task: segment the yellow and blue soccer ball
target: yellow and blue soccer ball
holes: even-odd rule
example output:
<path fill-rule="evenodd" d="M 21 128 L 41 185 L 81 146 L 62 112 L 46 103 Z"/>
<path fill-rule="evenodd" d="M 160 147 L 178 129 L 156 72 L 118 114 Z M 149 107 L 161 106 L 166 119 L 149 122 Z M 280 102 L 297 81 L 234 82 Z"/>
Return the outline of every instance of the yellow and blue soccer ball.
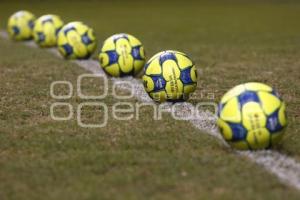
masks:
<path fill-rule="evenodd" d="M 60 30 L 63 26 L 63 22 L 59 16 L 55 15 L 43 15 L 36 20 L 35 25 L 33 31 L 33 36 L 35 41 L 39 46 L 44 47 L 51 47 L 56 46 L 57 42 L 57 35 Z"/>
<path fill-rule="evenodd" d="M 186 54 L 176 51 L 172 51 L 168 50 L 159 53 L 155 55 L 149 60 L 145 66 L 144 70 L 143 81 L 144 87 L 146 91 L 153 100 L 157 102 L 163 102 L 168 101 L 173 102 L 184 101 L 188 99 L 191 94 L 195 91 L 197 84 L 197 73 L 196 68 L 193 62 Z"/>
<path fill-rule="evenodd" d="M 131 75 L 133 76 L 139 73 L 143 69 L 145 62 L 145 55 L 144 48 L 142 44 L 138 39 L 131 35 L 122 33 L 123 34 L 116 34 L 112 36 L 105 40 L 100 53 L 99 54 L 99 58 L 100 64 L 106 73 L 112 76 L 117 77 L 121 77 Z"/>
<path fill-rule="evenodd" d="M 7 30 L 11 38 L 15 40 L 27 40 L 32 39 L 32 32 L 34 27 L 35 17 L 32 13 L 28 11 L 23 10 L 15 13 L 9 18 L 7 26 Z"/>
<path fill-rule="evenodd" d="M 89 58 L 96 48 L 96 40 L 93 29 L 81 22 L 71 22 L 67 24 L 59 31 L 57 39 L 57 44 L 59 51 L 65 58 L 72 59 L 85 59 Z"/>
<path fill-rule="evenodd" d="M 223 137 L 230 145 L 239 150 L 248 150 L 267 149 L 279 142 L 284 132 L 287 122 L 285 108 L 286 110 L 286 105 L 276 92 L 269 86 L 261 83 L 249 82 L 251 83 L 242 84 L 235 87 L 229 91 L 223 96 L 219 105 L 218 116 L 218 122 L 217 122 Z"/>

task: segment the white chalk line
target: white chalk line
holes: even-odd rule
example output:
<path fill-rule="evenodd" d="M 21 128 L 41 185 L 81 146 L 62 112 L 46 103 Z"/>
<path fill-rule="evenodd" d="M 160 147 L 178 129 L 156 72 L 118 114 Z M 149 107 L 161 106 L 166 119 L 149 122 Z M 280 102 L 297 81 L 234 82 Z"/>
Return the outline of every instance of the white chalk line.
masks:
<path fill-rule="evenodd" d="M 263 166 L 267 171 L 275 175 L 281 182 L 300 190 L 300 164 L 296 160 L 276 151 L 272 150 L 250 151 L 234 151 L 238 155 L 244 156 L 251 160 L 259 165 Z M 208 134 L 216 138 L 222 143 L 228 147 L 227 143 L 223 139 L 218 130 L 215 122 L 216 118 L 213 114 L 208 111 L 204 111 L 200 113 L 199 118 L 195 119 L 189 121 L 193 126 L 207 134 Z M 153 102 L 149 97 L 144 90 L 142 83 L 139 80 L 132 77 L 126 77 L 124 78 L 110 78 L 113 82 L 117 82 L 130 81 L 134 88 L 134 95 L 136 99 L 142 102 Z M 99 74 L 104 75 L 105 73 L 102 69 L 97 61 L 93 60 L 75 60 L 70 62 L 76 63 L 79 66 L 94 74 Z M 48 51 L 58 57 L 62 58 L 56 48 L 51 48 L 46 51 Z M 30 47 L 37 48 L 38 46 L 32 41 L 27 41 L 23 43 Z M 4 31 L 0 31 L 1 38 L 8 39 L 8 34 Z M 182 107 L 181 111 L 183 116 L 185 111 L 186 103 L 181 103 Z M 171 104 L 165 103 L 166 107 L 166 111 L 171 112 Z M 120 84 L 118 84 L 120 88 L 124 90 L 129 90 Z"/>

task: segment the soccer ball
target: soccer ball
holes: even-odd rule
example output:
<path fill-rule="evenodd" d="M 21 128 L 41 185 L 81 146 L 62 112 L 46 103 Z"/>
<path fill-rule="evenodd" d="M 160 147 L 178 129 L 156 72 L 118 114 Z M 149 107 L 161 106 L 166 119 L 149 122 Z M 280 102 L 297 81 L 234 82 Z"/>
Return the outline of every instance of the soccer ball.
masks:
<path fill-rule="evenodd" d="M 19 11 L 15 13 L 9 18 L 7 28 L 9 34 L 12 39 L 17 40 L 25 40 L 32 39 L 32 31 L 34 26 L 35 16 L 31 13 L 28 11 L 26 11 L 22 10 L 24 11 Z"/>
<path fill-rule="evenodd" d="M 143 81 L 145 90 L 154 101 L 159 102 L 169 101 L 172 102 L 184 101 L 188 99 L 190 95 L 195 91 L 197 84 L 197 73 L 195 65 L 187 55 L 181 52 L 168 50 L 159 53 L 153 56 L 147 63 L 144 69 Z"/>
<path fill-rule="evenodd" d="M 99 58 L 100 64 L 106 73 L 112 76 L 117 77 L 121 77 L 131 75 L 135 75 L 139 73 L 142 69 L 145 63 L 145 55 L 144 48 L 142 44 L 138 39 L 131 35 L 127 34 L 116 34 L 106 39 L 101 50 L 99 54 Z"/>
<path fill-rule="evenodd" d="M 229 91 L 223 96 L 219 105 L 218 114 L 218 122 L 217 122 L 223 137 L 230 145 L 239 150 L 249 150 L 265 149 L 269 148 L 280 141 L 287 123 L 285 110 L 286 108 L 285 104 L 276 92 L 272 88 L 267 85 L 260 83 L 251 82 L 251 83 L 242 84 L 235 87 Z"/>
<path fill-rule="evenodd" d="M 89 58 L 96 48 L 96 39 L 93 31 L 94 30 L 89 27 L 81 22 L 71 22 L 67 24 L 59 31 L 57 40 L 57 44 L 59 51 L 65 58 L 74 59 L 85 59 Z"/>
<path fill-rule="evenodd" d="M 49 47 L 56 46 L 57 42 L 57 35 L 59 31 L 62 27 L 63 26 L 63 22 L 59 16 L 53 15 L 44 15 L 37 19 L 33 30 L 33 36 L 36 43 L 42 47 Z"/>

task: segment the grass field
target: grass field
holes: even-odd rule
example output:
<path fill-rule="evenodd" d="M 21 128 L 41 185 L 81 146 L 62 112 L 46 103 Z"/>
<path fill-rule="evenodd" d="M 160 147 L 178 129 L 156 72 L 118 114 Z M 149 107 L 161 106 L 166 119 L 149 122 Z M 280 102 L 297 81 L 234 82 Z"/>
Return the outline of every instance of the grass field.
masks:
<path fill-rule="evenodd" d="M 152 120 L 152 111 L 145 107 L 141 120 L 132 120 L 131 123 L 109 119 L 108 126 L 100 129 L 88 129 L 78 127 L 75 119 L 67 122 L 57 122 L 50 119 L 49 109 L 51 104 L 56 101 L 50 97 L 49 90 L 51 82 L 58 80 L 66 80 L 75 84 L 78 75 L 88 73 L 73 63 L 64 61 L 44 51 L 0 38 L 0 199 L 169 199 L 300 199 L 300 191 L 284 184 L 262 167 L 243 157 L 237 155 L 214 138 L 196 129 L 187 122 L 175 122 L 167 113 L 161 121 Z M 199 85 L 192 102 L 206 101 L 208 93 L 214 94 L 216 103 L 226 91 L 235 85 L 249 81 L 259 81 L 272 85 L 282 94 L 288 105 L 289 124 L 284 138 L 276 150 L 291 157 L 300 163 L 300 72 L 300 1 L 270 1 L 220 1 L 213 3 L 203 1 L 199 2 L 171 1 L 73 1 L 69 3 L 65 1 L 25 1 L 21 3 L 17 1 L 4 1 L 0 3 L 0 25 L 4 30 L 8 16 L 19 9 L 28 9 L 38 16 L 47 13 L 59 14 L 65 22 L 77 20 L 83 21 L 94 28 L 100 45 L 103 40 L 114 33 L 127 32 L 137 36 L 144 44 L 148 58 L 160 50 L 174 49 L 186 52 L 195 62 L 200 72 Z M 97 88 L 101 87 L 97 81 L 84 82 L 83 87 L 91 93 L 95 93 Z M 85 111 L 84 119 L 90 121 L 99 119 L 96 110 L 89 109 Z M 69 101 L 75 106 L 84 101 L 74 96 Z M 103 101 L 111 106 L 117 101 L 110 96 Z M 66 113 L 62 108 L 59 112 Z M 130 102 L 138 101 L 133 98 Z"/>

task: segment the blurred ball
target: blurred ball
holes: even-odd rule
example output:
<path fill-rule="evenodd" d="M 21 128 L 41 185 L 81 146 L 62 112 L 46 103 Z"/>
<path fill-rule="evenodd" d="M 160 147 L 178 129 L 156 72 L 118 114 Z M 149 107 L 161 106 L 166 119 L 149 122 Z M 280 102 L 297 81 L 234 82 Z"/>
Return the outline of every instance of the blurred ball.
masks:
<path fill-rule="evenodd" d="M 55 15 L 43 15 L 36 20 L 33 32 L 34 39 L 37 44 L 42 47 L 52 47 L 57 45 L 57 35 L 59 31 L 63 26 L 63 22 L 59 16 Z"/>
<path fill-rule="evenodd" d="M 93 29 L 81 22 L 71 22 L 67 24 L 59 31 L 57 40 L 57 44 L 59 51 L 65 58 L 72 59 L 85 59 L 89 58 L 96 48 L 96 40 Z"/>
<path fill-rule="evenodd" d="M 7 30 L 11 38 L 15 40 L 25 40 L 32 39 L 32 35 L 34 26 L 35 17 L 31 12 L 22 10 L 15 13 L 9 18 L 7 26 Z"/>
<path fill-rule="evenodd" d="M 262 83 L 251 82 L 249 83 L 239 85 L 228 91 L 222 98 L 219 104 L 218 117 L 218 125 L 224 139 L 233 147 L 240 150 L 246 150 L 250 149 L 253 150 L 269 148 L 279 142 L 282 136 L 287 123 L 286 115 L 285 111 L 286 107 L 283 101 L 273 88 Z"/>

